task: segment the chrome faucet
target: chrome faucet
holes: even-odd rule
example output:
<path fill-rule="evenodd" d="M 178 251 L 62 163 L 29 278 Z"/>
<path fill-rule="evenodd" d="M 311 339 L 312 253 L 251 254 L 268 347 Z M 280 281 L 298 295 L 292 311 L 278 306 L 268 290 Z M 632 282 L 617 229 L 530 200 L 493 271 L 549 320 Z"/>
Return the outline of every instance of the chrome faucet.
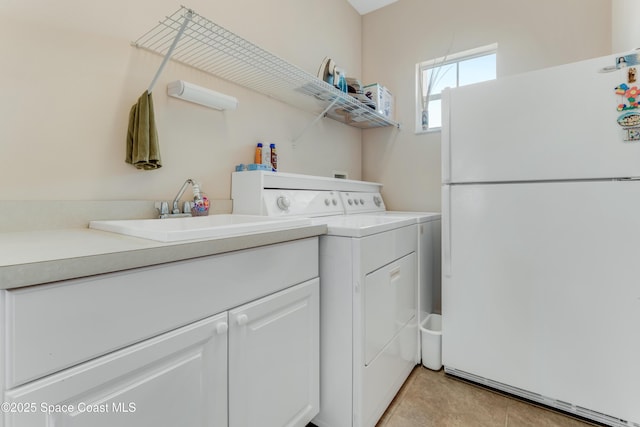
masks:
<path fill-rule="evenodd" d="M 187 179 L 180 189 L 173 201 L 172 208 L 172 214 L 176 215 L 181 213 L 179 208 L 178 205 L 180 199 L 183 195 L 188 185 L 190 184 L 193 186 L 198 185 L 191 179 Z M 184 211 L 183 213 L 188 213 L 190 217 L 191 215 L 190 211 L 190 206 L 189 209 Z M 185 206 L 186 208 L 186 203 Z"/>
<path fill-rule="evenodd" d="M 179 202 L 189 184 L 193 187 L 194 197 L 194 201 L 198 200 L 202 200 L 199 184 L 191 179 L 187 179 L 182 186 L 172 202 L 171 211 L 169 211 L 169 203 L 165 201 L 154 203 L 159 212 L 159 218 L 188 217 L 192 216 L 193 202 L 185 201 L 181 212 Z"/>

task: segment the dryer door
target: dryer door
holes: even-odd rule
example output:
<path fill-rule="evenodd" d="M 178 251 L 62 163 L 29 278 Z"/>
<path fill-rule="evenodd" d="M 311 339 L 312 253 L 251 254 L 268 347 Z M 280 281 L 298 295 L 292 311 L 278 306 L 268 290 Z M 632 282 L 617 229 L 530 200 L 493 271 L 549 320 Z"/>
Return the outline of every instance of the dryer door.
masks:
<path fill-rule="evenodd" d="M 365 304 L 365 365 L 369 365 L 384 348 L 409 321 L 415 317 L 416 313 L 417 268 L 415 251 L 365 276 L 364 296 Z"/>

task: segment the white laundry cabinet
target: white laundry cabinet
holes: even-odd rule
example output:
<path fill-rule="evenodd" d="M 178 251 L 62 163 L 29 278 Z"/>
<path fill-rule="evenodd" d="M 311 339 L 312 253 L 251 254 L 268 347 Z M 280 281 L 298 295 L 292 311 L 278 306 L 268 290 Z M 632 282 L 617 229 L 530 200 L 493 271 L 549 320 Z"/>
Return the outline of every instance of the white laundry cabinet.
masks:
<path fill-rule="evenodd" d="M 316 415 L 319 403 L 319 317 L 318 238 L 314 237 L 295 241 L 143 268 L 2 292 L 4 348 L 2 427 L 77 426 L 81 427 L 266 426 L 304 426 Z"/>

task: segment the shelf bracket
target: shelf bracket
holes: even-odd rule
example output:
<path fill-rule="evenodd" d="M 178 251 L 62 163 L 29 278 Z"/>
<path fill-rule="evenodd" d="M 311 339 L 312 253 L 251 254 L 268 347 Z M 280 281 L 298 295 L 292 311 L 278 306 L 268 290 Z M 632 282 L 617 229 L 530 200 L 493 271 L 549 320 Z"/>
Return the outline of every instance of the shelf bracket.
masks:
<path fill-rule="evenodd" d="M 292 142 L 294 147 L 299 139 L 313 126 L 322 118 L 326 116 L 328 112 L 332 109 L 339 99 L 337 96 L 323 111 L 300 132 L 296 138 L 294 138 Z"/>
<path fill-rule="evenodd" d="M 177 45 L 179 40 L 183 34 L 187 25 L 191 20 L 193 16 L 193 11 L 189 9 L 184 16 L 184 20 L 164 58 L 161 64 L 149 86 L 147 92 L 151 93 L 159 77 L 163 71 L 168 61 L 171 57 Z"/>

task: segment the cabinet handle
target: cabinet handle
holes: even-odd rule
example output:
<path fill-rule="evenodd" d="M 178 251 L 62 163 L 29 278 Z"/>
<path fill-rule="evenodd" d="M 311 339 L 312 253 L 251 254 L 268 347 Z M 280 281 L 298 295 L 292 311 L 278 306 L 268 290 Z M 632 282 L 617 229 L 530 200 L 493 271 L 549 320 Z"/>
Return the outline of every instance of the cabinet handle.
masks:
<path fill-rule="evenodd" d="M 221 335 L 226 333 L 228 330 L 228 326 L 227 322 L 221 322 L 216 325 L 216 330 L 217 334 Z"/>
<path fill-rule="evenodd" d="M 393 282 L 399 279 L 401 274 L 401 270 L 400 266 L 398 266 L 390 271 L 390 282 Z"/>
<path fill-rule="evenodd" d="M 237 316 L 236 320 L 238 325 L 242 326 L 248 323 L 248 316 L 245 314 L 241 314 Z"/>

